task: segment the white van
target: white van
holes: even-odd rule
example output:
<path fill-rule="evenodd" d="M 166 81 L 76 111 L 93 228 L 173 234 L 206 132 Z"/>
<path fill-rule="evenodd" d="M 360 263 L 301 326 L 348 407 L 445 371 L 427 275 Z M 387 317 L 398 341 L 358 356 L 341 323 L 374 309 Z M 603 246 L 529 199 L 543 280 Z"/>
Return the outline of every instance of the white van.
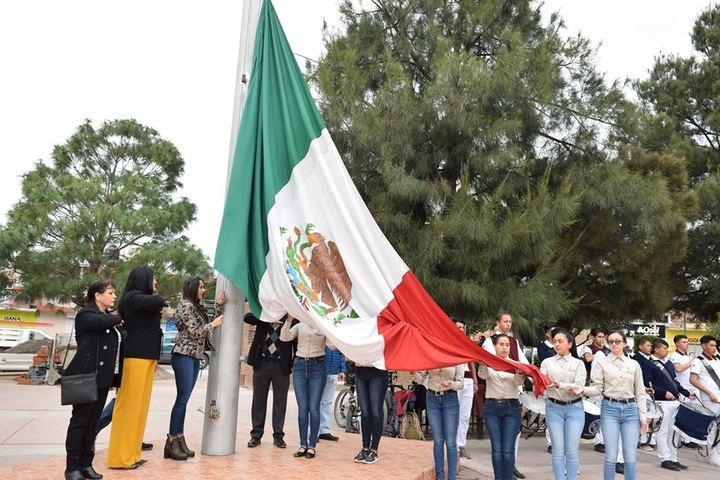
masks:
<path fill-rule="evenodd" d="M 22 328 L 0 328 L 0 351 L 4 351 L 26 341 L 30 340 L 47 339 L 52 340 L 51 336 L 39 330 Z"/>

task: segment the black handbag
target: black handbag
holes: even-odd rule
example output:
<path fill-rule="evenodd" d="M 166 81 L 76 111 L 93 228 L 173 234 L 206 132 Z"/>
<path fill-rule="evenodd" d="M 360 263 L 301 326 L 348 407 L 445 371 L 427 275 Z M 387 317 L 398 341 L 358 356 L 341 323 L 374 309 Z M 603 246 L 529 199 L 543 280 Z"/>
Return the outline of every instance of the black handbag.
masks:
<path fill-rule="evenodd" d="M 72 375 L 63 375 L 60 380 L 61 382 L 61 405 L 74 405 L 92 403 L 98 401 L 97 372 L 92 373 Z M 97 338 L 96 361 L 98 360 L 99 352 L 99 336 Z M 69 341 L 65 357 L 66 359 L 69 349 Z"/>
<path fill-rule="evenodd" d="M 61 376 L 61 405 L 71 405 L 91 403 L 96 402 L 98 398 L 97 377 L 96 372 L 87 374 L 69 375 Z"/>

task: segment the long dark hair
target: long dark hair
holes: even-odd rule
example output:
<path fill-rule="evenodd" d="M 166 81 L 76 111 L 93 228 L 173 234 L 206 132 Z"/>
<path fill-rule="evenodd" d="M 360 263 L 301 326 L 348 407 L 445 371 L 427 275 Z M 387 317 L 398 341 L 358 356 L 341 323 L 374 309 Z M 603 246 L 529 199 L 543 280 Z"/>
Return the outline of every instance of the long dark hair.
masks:
<path fill-rule="evenodd" d="M 183 298 L 191 302 L 197 309 L 205 319 L 207 322 L 208 318 L 207 310 L 198 298 L 198 293 L 200 282 L 205 282 L 202 278 L 198 276 L 187 278 L 183 285 Z"/>
<path fill-rule="evenodd" d="M 154 294 L 153 282 L 154 276 L 154 272 L 149 266 L 139 266 L 132 269 L 126 282 L 122 297 L 119 303 L 118 309 L 121 315 L 124 315 L 124 303 L 128 293 L 134 290 L 149 295 Z"/>
<path fill-rule="evenodd" d="M 154 272 L 149 266 L 139 266 L 132 269 L 129 275 L 124 288 L 123 295 L 132 290 L 137 290 L 145 294 L 150 295 L 154 294 L 153 282 L 154 276 Z"/>

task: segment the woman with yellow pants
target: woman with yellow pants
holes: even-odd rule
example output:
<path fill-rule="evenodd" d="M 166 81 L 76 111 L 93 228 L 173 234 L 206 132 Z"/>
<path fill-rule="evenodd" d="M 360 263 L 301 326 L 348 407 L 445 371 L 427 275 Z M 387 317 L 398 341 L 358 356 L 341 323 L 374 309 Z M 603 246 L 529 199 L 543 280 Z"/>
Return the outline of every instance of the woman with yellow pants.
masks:
<path fill-rule="evenodd" d="M 130 273 L 118 309 L 123 320 L 127 334 L 125 342 L 125 357 L 123 365 L 123 383 L 116 396 L 108 453 L 108 467 L 118 469 L 136 469 L 147 461 L 141 458 L 141 448 L 150 402 L 155 371 L 160 354 L 162 338 L 160 322 L 162 309 L 167 305 L 165 299 L 158 295 L 153 270 L 146 266 L 141 266 L 133 269 Z"/>

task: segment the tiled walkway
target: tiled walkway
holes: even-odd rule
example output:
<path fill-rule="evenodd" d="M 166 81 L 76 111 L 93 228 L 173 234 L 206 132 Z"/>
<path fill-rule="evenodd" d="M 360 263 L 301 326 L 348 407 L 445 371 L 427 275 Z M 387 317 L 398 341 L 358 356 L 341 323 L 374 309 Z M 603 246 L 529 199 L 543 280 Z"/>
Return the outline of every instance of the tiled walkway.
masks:
<path fill-rule="evenodd" d="M 428 443 L 387 438 L 381 442 L 381 460 L 372 465 L 356 464 L 352 460 L 358 449 L 358 435 L 342 434 L 339 442 L 323 442 L 318 447 L 318 456 L 313 459 L 295 458 L 291 455 L 295 450 L 290 444 L 286 450 L 279 449 L 268 443 L 252 449 L 246 449 L 244 436 L 238 439 L 238 450 L 236 454 L 227 456 L 209 456 L 197 454 L 195 458 L 184 461 L 175 461 L 162 458 L 163 451 L 159 444 L 151 451 L 143 453 L 143 457 L 149 461 L 137 470 L 125 471 L 105 468 L 106 450 L 98 452 L 95 462 L 96 469 L 108 480 L 121 479 L 165 480 L 174 478 L 200 480 L 231 479 L 254 479 L 317 480 L 330 478 L 353 480 L 424 479 L 434 478 L 434 474 L 430 475 L 432 462 L 428 455 L 431 449 Z M 31 480 L 57 480 L 62 478 L 65 462 L 64 456 L 13 466 L 0 470 L 0 477 L 4 480 L 14 479 Z M 191 445 L 200 444 L 199 439 L 187 438 Z"/>
<path fill-rule="evenodd" d="M 95 468 L 105 479 L 180 480 L 240 479 L 259 480 L 269 479 L 290 480 L 356 479 L 360 480 L 417 479 L 434 478 L 431 443 L 383 437 L 380 446 L 380 460 L 374 465 L 357 464 L 352 461 L 362 446 L 359 434 L 348 434 L 336 428 L 332 432 L 341 437 L 338 442 L 320 441 L 315 459 L 295 458 L 291 456 L 298 446 L 297 408 L 292 389 L 288 399 L 288 408 L 285 426 L 287 449 L 280 449 L 272 445 L 270 432 L 266 431 L 263 444 L 253 449 L 246 448 L 250 429 L 249 413 L 252 394 L 251 390 L 240 388 L 237 427 L 236 453 L 228 456 L 209 456 L 200 454 L 204 416 L 196 410 L 205 403 L 207 375 L 200 378 L 188 405 L 186 424 L 186 436 L 189 447 L 197 452 L 196 457 L 185 461 L 163 459 L 163 445 L 175 392 L 173 377 L 160 371 L 155 380 L 145 440 L 154 444 L 154 449 L 142 454 L 149 461 L 137 470 L 112 470 L 106 467 L 106 452 L 110 427 L 98 435 Z M 0 376 L 0 480 L 61 480 L 65 466 L 64 440 L 71 409 L 59 405 L 59 386 L 17 386 L 9 376 Z M 271 417 L 268 412 L 267 429 Z"/>

